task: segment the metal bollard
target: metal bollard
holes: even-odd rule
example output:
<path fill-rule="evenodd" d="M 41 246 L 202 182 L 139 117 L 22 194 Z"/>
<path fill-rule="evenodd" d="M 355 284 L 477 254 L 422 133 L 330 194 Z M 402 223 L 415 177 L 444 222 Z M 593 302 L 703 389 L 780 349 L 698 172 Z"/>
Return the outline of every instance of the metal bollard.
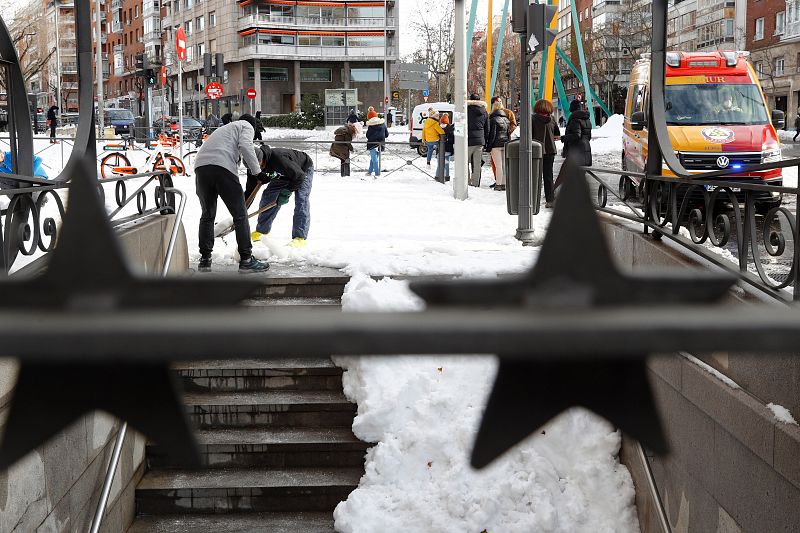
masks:
<path fill-rule="evenodd" d="M 438 142 L 437 165 L 436 176 L 436 180 L 441 183 L 445 183 L 445 177 L 444 173 L 445 163 L 445 145 L 446 135 L 440 135 Z"/>

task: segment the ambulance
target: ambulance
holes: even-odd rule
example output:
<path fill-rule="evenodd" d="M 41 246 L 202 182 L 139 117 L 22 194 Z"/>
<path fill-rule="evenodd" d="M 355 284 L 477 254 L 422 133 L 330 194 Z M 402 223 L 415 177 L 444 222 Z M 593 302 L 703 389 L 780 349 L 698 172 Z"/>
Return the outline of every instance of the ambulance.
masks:
<path fill-rule="evenodd" d="M 695 174 L 728 169 L 734 171 L 747 165 L 781 161 L 781 151 L 776 128 L 783 128 L 784 114 L 778 110 L 769 111 L 758 78 L 748 60 L 749 53 L 737 51 L 717 51 L 713 52 L 666 52 L 665 103 L 667 125 L 672 148 L 685 168 Z M 623 136 L 622 169 L 644 173 L 647 155 L 650 58 L 647 53 L 632 67 L 626 105 Z M 720 179 L 782 186 L 781 168 L 767 171 L 736 174 Z M 780 193 L 759 192 L 755 198 L 756 211 L 762 214 L 781 203 Z M 639 180 L 623 177 L 620 184 L 621 191 L 631 183 L 640 185 Z M 664 176 L 675 176 L 665 165 L 663 171 Z M 744 197 L 739 190 L 734 190 L 740 202 Z"/>

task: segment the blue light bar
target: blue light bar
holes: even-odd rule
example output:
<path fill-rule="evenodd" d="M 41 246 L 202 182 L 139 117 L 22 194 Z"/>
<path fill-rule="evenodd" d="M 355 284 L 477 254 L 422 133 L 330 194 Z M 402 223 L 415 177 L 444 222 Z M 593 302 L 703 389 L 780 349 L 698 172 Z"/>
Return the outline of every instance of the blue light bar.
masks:
<path fill-rule="evenodd" d="M 731 168 L 735 170 L 741 169 L 743 165 L 739 164 L 733 164 L 735 165 L 731 165 Z"/>

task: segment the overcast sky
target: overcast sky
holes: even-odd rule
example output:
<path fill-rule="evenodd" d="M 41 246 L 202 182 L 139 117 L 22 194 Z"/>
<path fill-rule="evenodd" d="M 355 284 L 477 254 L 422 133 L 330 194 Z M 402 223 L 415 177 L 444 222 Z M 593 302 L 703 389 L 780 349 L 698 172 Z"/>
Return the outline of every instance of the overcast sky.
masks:
<path fill-rule="evenodd" d="M 443 9 L 440 5 L 444 2 L 433 0 L 398 0 L 400 15 L 400 52 L 402 58 L 414 51 L 416 44 L 413 33 L 413 23 L 418 17 L 418 12 L 420 11 L 430 17 L 436 18 Z M 485 26 L 487 18 L 489 0 L 478 0 L 477 7 L 476 26 Z M 504 0 L 492 0 L 492 10 L 495 15 L 502 15 Z M 471 6 L 472 0 L 465 0 L 467 11 Z M 509 3 L 509 13 L 511 8 Z"/>

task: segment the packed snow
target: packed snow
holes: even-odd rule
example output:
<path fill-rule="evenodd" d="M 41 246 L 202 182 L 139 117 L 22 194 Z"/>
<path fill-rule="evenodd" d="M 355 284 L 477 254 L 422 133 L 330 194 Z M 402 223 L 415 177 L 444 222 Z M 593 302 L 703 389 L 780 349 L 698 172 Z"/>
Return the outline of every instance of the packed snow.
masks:
<path fill-rule="evenodd" d="M 772 403 L 768 403 L 767 406 L 773 414 L 776 419 L 780 422 L 787 424 L 798 425 L 797 421 L 793 417 L 790 411 L 786 408 L 780 405 Z"/>
<path fill-rule="evenodd" d="M 378 443 L 366 453 L 366 472 L 357 488 L 334 512 L 336 530 L 348 533 L 385 531 L 461 533 L 467 531 L 597 533 L 638 531 L 633 485 L 628 470 L 617 461 L 621 435 L 606 421 L 580 408 L 567 411 L 484 470 L 476 472 L 469 464 L 472 443 L 498 365 L 494 356 L 336 357 L 336 363 L 346 369 L 343 380 L 346 395 L 358 404 L 358 413 L 352 428 L 361 440 Z M 342 300 L 344 311 L 418 311 L 424 306 L 403 281 L 387 279 L 377 281 L 360 274 L 349 281 Z"/>
<path fill-rule="evenodd" d="M 686 352 L 680 352 L 685 358 L 693 363 L 703 370 L 710 374 L 733 389 L 739 389 L 740 387 L 735 381 L 696 357 Z"/>

